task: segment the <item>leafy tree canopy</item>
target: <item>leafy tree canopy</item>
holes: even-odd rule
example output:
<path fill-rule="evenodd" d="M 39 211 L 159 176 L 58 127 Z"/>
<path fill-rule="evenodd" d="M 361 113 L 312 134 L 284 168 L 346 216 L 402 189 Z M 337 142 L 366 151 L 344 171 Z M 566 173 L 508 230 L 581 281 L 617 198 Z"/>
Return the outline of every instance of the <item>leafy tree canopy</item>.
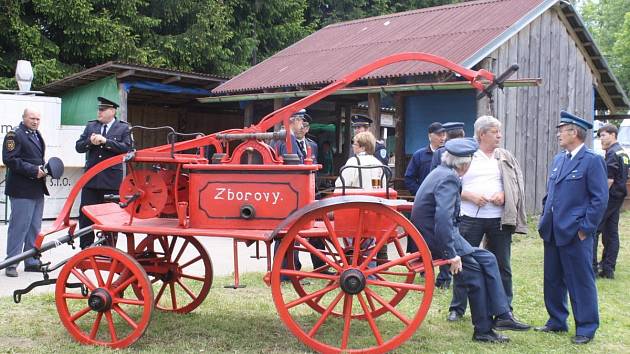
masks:
<path fill-rule="evenodd" d="M 38 87 L 78 71 L 112 60 L 183 70 L 223 75 L 234 75 L 261 61 L 318 29 L 331 23 L 437 5 L 461 2 L 456 0 L 3 0 L 0 4 L 0 56 L 0 89 L 15 89 L 14 71 L 17 59 L 31 60 L 35 73 L 34 87 Z"/>
<path fill-rule="evenodd" d="M 582 3 L 581 13 L 590 32 L 594 37 L 599 49 L 607 60 L 613 72 L 620 82 L 626 93 L 630 93 L 630 0 L 587 0 Z"/>

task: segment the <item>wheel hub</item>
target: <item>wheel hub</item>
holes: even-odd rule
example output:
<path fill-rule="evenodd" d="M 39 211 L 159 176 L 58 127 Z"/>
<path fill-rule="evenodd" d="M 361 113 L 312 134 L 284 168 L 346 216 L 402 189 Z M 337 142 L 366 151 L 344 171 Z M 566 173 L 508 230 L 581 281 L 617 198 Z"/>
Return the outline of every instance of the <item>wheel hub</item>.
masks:
<path fill-rule="evenodd" d="M 88 305 L 93 311 L 102 312 L 108 311 L 111 307 L 112 303 L 112 298 L 108 291 L 102 288 L 96 288 L 90 295 L 88 299 Z"/>
<path fill-rule="evenodd" d="M 343 271 L 340 277 L 340 286 L 344 292 L 354 295 L 360 292 L 365 288 L 366 282 L 366 278 L 364 274 L 360 270 L 356 269 L 349 269 L 344 271 Z"/>

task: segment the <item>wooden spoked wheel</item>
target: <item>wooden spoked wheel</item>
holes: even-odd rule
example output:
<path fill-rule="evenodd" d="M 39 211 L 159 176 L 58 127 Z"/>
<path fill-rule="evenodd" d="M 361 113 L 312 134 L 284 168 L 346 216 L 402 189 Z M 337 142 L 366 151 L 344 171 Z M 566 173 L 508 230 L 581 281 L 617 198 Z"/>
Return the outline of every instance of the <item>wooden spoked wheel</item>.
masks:
<path fill-rule="evenodd" d="M 155 295 L 155 305 L 158 310 L 180 313 L 189 313 L 201 304 L 208 294 L 213 282 L 213 269 L 211 260 L 209 255 L 201 243 L 193 237 L 161 236 L 149 235 L 139 243 L 135 251 L 137 261 L 143 266 L 152 284 Z"/>
<path fill-rule="evenodd" d="M 121 251 L 110 247 L 92 247 L 84 250 L 71 258 L 62 269 L 57 280 L 55 294 L 57 310 L 62 323 L 74 338 L 81 343 L 119 348 L 124 348 L 134 343 L 143 335 L 149 324 L 153 308 L 153 297 L 151 285 L 144 270 L 132 257 Z M 133 291 L 125 291 L 130 286 L 135 287 L 142 296 L 135 296 Z M 83 293 L 77 284 L 87 288 L 87 294 Z"/>
<path fill-rule="evenodd" d="M 400 213 L 382 204 L 358 201 L 325 206 L 309 211 L 293 224 L 284 237 L 275 258 L 271 275 L 272 296 L 280 317 L 291 332 L 312 349 L 321 352 L 357 352 L 380 353 L 389 351 L 397 347 L 414 334 L 426 315 L 432 299 L 434 283 L 431 255 L 418 230 Z M 291 255 L 295 252 L 309 257 L 301 257 L 303 263 L 313 255 L 327 264 L 315 270 L 296 270 Z M 408 236 L 419 246 L 417 252 L 407 254 L 402 241 Z M 315 249 L 308 240 L 319 236 L 324 242 L 325 250 Z M 386 245 L 390 250 L 388 259 L 377 259 L 377 253 Z M 281 275 L 289 277 L 294 286 L 282 286 Z M 315 223 L 324 226 L 318 231 L 311 228 Z M 425 272 L 424 278 L 415 275 L 419 269 Z M 287 259 L 287 267 L 281 269 L 282 259 Z M 329 272 L 322 272 L 327 267 Z"/>

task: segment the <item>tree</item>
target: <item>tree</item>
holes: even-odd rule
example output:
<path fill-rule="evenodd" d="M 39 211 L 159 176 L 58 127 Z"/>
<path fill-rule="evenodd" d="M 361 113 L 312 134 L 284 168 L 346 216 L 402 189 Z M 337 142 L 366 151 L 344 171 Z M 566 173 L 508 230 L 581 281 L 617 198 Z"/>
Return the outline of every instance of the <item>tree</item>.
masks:
<path fill-rule="evenodd" d="M 590 32 L 595 39 L 599 49 L 607 60 L 612 70 L 626 92 L 630 91 L 630 0 L 585 0 L 581 8 L 581 13 Z"/>

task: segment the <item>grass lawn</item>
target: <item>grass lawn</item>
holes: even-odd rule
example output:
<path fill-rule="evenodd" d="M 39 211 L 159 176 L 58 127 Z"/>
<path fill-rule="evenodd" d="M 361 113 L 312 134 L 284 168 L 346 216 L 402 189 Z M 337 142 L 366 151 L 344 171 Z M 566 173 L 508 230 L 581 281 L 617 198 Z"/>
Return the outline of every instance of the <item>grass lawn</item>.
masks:
<path fill-rule="evenodd" d="M 243 353 L 298 353 L 311 351 L 288 332 L 278 317 L 271 296 L 271 291 L 262 281 L 263 273 L 249 273 L 241 278 L 247 287 L 239 290 L 225 289 L 221 285 L 230 284 L 231 278 L 215 278 L 213 287 L 204 303 L 191 314 L 177 315 L 155 311 L 148 329 L 142 338 L 132 346 L 119 352 L 166 353 L 234 352 Z M 478 344 L 471 340 L 472 330 L 469 311 L 463 321 L 453 324 L 445 321 L 451 296 L 450 290 L 436 290 L 429 313 L 415 335 L 395 351 L 399 353 L 429 352 L 434 353 L 492 353 L 630 353 L 630 267 L 629 263 L 630 255 L 630 213 L 623 213 L 621 224 L 621 247 L 615 280 L 598 280 L 600 317 L 601 324 L 594 341 L 586 346 L 577 346 L 570 343 L 574 328 L 571 317 L 569 334 L 545 334 L 534 332 L 505 332 L 511 339 L 511 343 L 502 345 Z M 52 294 L 24 296 L 21 304 L 14 304 L 9 297 L 0 298 L 0 353 L 58 353 L 113 352 L 107 348 L 82 346 L 73 340 L 60 323 Z M 534 231 L 534 221 L 528 235 L 515 236 L 512 258 L 515 290 L 514 306 L 516 315 L 522 320 L 533 325 L 543 325 L 547 318 L 543 300 L 542 242 Z"/>

